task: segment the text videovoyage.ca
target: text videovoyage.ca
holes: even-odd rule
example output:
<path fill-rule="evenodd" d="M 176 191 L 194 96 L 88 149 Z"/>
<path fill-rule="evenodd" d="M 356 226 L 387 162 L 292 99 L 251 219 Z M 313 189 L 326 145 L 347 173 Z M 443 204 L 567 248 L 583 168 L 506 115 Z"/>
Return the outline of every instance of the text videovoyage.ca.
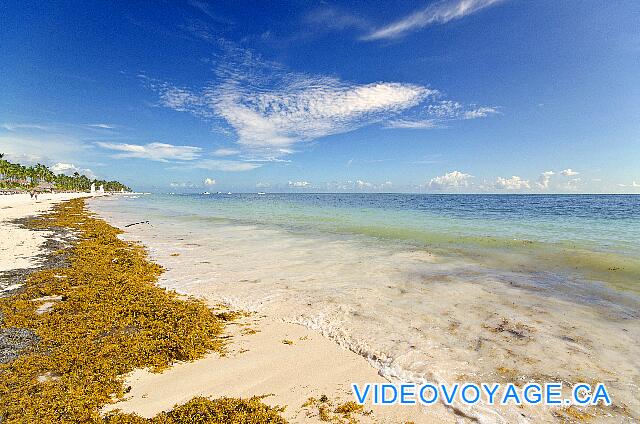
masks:
<path fill-rule="evenodd" d="M 394 384 L 390 383 L 380 383 L 352 384 L 352 390 L 357 404 L 390 405 L 430 405 L 441 401 L 448 405 L 458 402 L 469 405 L 481 403 L 488 405 L 533 405 L 562 406 L 575 405 L 584 406 L 602 404 L 609 406 L 612 402 L 605 384 L 597 383 L 594 387 L 585 383 L 574 384 L 566 394 L 562 382 L 548 382 L 543 384 L 533 383 L 517 386 L 513 384 L 489 383 L 438 384 L 432 383 L 419 384 L 405 383 Z"/>

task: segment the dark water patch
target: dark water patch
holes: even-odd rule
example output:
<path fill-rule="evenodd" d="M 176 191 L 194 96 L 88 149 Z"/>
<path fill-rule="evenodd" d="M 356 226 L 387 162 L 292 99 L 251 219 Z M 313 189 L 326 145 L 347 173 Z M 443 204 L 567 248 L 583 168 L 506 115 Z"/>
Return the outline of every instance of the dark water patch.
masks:
<path fill-rule="evenodd" d="M 0 364 L 4 363 L 8 363 L 16 359 L 22 350 L 26 349 L 35 344 L 40 340 L 31 329 L 11 327 L 9 328 L 0 329 Z"/>

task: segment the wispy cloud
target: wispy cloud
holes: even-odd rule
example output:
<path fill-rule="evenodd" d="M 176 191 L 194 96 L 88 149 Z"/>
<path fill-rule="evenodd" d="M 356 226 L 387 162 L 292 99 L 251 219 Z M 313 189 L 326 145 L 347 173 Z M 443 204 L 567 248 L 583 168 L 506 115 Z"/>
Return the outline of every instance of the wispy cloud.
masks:
<path fill-rule="evenodd" d="M 621 183 L 616 185 L 619 187 L 626 188 L 640 188 L 640 183 L 637 182 L 633 180 L 631 184 L 624 184 Z"/>
<path fill-rule="evenodd" d="M 442 100 L 434 104 L 428 105 L 425 112 L 435 120 L 439 120 L 472 119 L 483 118 L 498 113 L 497 107 L 480 107 L 476 105 L 472 105 L 466 106 L 459 102 L 448 100 Z"/>
<path fill-rule="evenodd" d="M 290 181 L 289 180 L 288 185 L 290 188 L 309 188 L 311 187 L 311 183 L 307 181 Z"/>
<path fill-rule="evenodd" d="M 203 182 L 204 185 L 207 186 L 212 186 L 216 184 L 218 182 L 214 179 L 210 178 L 205 178 Z"/>
<path fill-rule="evenodd" d="M 281 75 L 282 79 L 272 88 L 255 87 L 254 83 L 260 81 L 248 79 L 246 75 L 234 75 L 223 81 L 220 85 L 208 88 L 199 96 L 180 88 L 168 87 L 162 94 L 163 105 L 179 111 L 189 111 L 204 118 L 221 117 L 232 127 L 238 138 L 238 143 L 245 149 L 271 156 L 280 156 L 287 152 L 288 148 L 297 142 L 313 140 L 328 135 L 346 132 L 417 105 L 433 92 L 429 89 L 418 85 L 395 83 L 375 83 L 363 85 L 349 84 L 330 77 L 313 78 L 302 74 Z"/>
<path fill-rule="evenodd" d="M 114 156 L 117 158 L 135 158 L 146 159 L 163 162 L 168 162 L 173 160 L 180 161 L 192 161 L 198 159 L 202 150 L 201 148 L 192 146 L 179 146 L 163 143 L 154 142 L 142 145 L 121 143 L 97 142 L 96 144 L 102 148 L 119 152 Z"/>
<path fill-rule="evenodd" d="M 371 26 L 367 20 L 361 17 L 335 7 L 324 6 L 313 10 L 306 15 L 304 19 L 304 23 L 309 26 L 313 26 L 316 30 L 325 32 L 330 31 L 342 31 L 350 29 L 357 29 L 361 31 L 369 30 Z"/>
<path fill-rule="evenodd" d="M 473 104 L 467 105 L 451 100 L 441 100 L 427 106 L 417 114 L 418 118 L 406 119 L 406 118 L 390 120 L 384 124 L 386 128 L 422 129 L 445 128 L 450 121 L 463 120 L 469 120 L 483 118 L 500 113 L 497 107 L 479 106 Z"/>
<path fill-rule="evenodd" d="M 222 148 L 220 148 L 213 151 L 212 154 L 215 156 L 223 157 L 236 155 L 240 153 L 240 151 L 236 149 Z"/>
<path fill-rule="evenodd" d="M 20 130 L 35 130 L 45 132 L 55 132 L 55 128 L 53 126 L 33 123 L 17 123 L 5 122 L 7 123 L 0 124 L 0 128 L 10 132 L 14 132 Z"/>
<path fill-rule="evenodd" d="M 87 124 L 88 127 L 104 129 L 113 129 L 116 128 L 112 125 L 107 124 L 103 123 L 96 123 L 94 124 Z"/>
<path fill-rule="evenodd" d="M 319 184 L 318 187 L 320 191 L 337 192 L 383 192 L 391 190 L 394 187 L 392 181 L 387 181 L 380 183 L 372 182 L 361 179 L 357 179 L 354 181 L 350 180 L 341 182 L 335 181 Z"/>
<path fill-rule="evenodd" d="M 15 135 L 11 133 L 7 135 L 0 135 L 0 153 L 6 154 L 6 158 L 24 164 L 34 164 L 38 162 L 45 164 L 51 165 L 59 161 L 70 162 L 82 162 L 82 157 L 87 156 L 87 152 L 92 146 L 84 142 L 76 137 L 58 134 L 46 133 L 34 135 L 27 134 Z"/>
<path fill-rule="evenodd" d="M 169 186 L 173 188 L 195 188 L 196 186 L 195 184 L 189 181 L 188 182 L 178 181 L 174 181 L 170 183 Z"/>
<path fill-rule="evenodd" d="M 159 93 L 161 105 L 177 111 L 188 112 L 201 118 L 226 123 L 236 136 L 239 147 L 242 152 L 255 158 L 262 157 L 277 158 L 291 153 L 293 144 L 317 139 L 325 136 L 347 132 L 369 124 L 380 122 L 394 128 L 431 128 L 430 119 L 471 119 L 497 113 L 495 108 L 466 107 L 457 102 L 440 100 L 432 106 L 442 108 L 455 108 L 448 114 L 442 109 L 436 117 L 431 113 L 438 110 L 421 109 L 442 96 L 437 90 L 418 84 L 394 82 L 376 82 L 365 84 L 352 83 L 328 76 L 291 72 L 279 64 L 266 61 L 249 51 L 226 46 L 226 54 L 218 60 L 214 80 L 202 89 L 193 89 L 145 79 L 146 83 Z M 409 110 L 428 117 L 408 119 L 402 115 Z"/>
<path fill-rule="evenodd" d="M 239 161 L 229 160 L 213 160 L 206 159 L 195 162 L 193 165 L 194 168 L 230 172 L 236 172 L 249 171 L 260 167 L 263 165 L 256 163 Z"/>
<path fill-rule="evenodd" d="M 399 119 L 395 120 L 391 120 L 384 125 L 388 128 L 415 129 L 429 129 L 438 127 L 437 121 L 432 119 L 420 120 Z"/>
<path fill-rule="evenodd" d="M 453 20 L 459 19 L 504 1 L 505 0 L 445 0 L 433 3 L 424 9 L 413 13 L 396 21 L 382 27 L 374 30 L 362 38 L 364 40 L 374 40 L 400 38 L 410 32 L 435 24 L 443 24 Z"/>

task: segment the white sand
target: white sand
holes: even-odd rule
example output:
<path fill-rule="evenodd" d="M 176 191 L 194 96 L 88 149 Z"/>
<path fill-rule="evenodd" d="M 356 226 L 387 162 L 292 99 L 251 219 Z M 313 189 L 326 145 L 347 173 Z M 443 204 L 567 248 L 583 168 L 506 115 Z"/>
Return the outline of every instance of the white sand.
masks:
<path fill-rule="evenodd" d="M 320 422 L 317 407 L 302 408 L 302 404 L 310 397 L 328 396 L 333 406 L 353 400 L 350 386 L 352 382 L 363 383 L 386 382 L 364 358 L 345 349 L 305 327 L 262 316 L 253 315 L 228 326 L 230 338 L 227 357 L 211 354 L 196 362 L 177 364 L 159 375 L 143 370 L 134 371 L 126 381 L 133 387 L 126 400 L 109 406 L 105 410 L 119 409 L 149 417 L 199 395 L 214 397 L 228 396 L 239 397 L 273 394 L 264 400 L 271 405 L 287 406 L 284 416 L 292 422 Z M 42 231 L 31 231 L 10 223 L 10 221 L 47 212 L 58 202 L 88 195 L 84 193 L 40 194 L 37 201 L 25 194 L 0 196 L 0 271 L 37 266 L 37 256 L 49 233 Z M 442 405 L 434 405 L 425 410 L 420 407 L 374 407 L 373 414 L 366 416 L 357 416 L 361 422 L 456 422 L 455 415 Z M 291 340 L 293 344 L 284 344 L 283 340 Z M 248 332 L 249 327 L 257 332 Z"/>
<path fill-rule="evenodd" d="M 85 193 L 57 193 L 55 194 L 39 194 L 37 201 L 31 198 L 28 194 L 0 195 L 0 228 L 2 236 L 0 240 L 0 272 L 14 269 L 27 268 L 37 266 L 36 257 L 47 236 L 47 232 L 31 231 L 10 223 L 10 221 L 21 218 L 38 215 L 50 210 L 53 205 L 62 201 L 89 195 Z"/>
<path fill-rule="evenodd" d="M 334 406 L 354 399 L 350 386 L 352 382 L 382 383 L 387 382 L 361 357 L 341 347 L 305 327 L 273 320 L 266 317 L 253 316 L 229 326 L 229 332 L 232 336 L 227 356 L 221 357 L 215 353 L 195 362 L 178 364 L 159 374 L 138 370 L 130 375 L 125 384 L 132 387 L 126 400 L 107 407 L 105 411 L 120 409 L 125 412 L 134 412 L 145 417 L 151 417 L 161 411 L 171 409 L 173 405 L 183 403 L 195 396 L 222 397 L 249 397 L 255 395 L 272 395 L 264 399 L 266 404 L 288 406 L 283 414 L 292 423 L 320 422 L 317 408 L 301 406 L 310 397 L 318 398 L 323 394 L 328 396 Z M 455 422 L 455 415 L 442 405 L 435 405 L 428 408 L 400 406 L 379 406 L 373 408 L 373 414 L 368 416 L 354 415 L 361 423 L 374 422 L 396 423 L 411 422 Z M 254 334 L 242 334 L 249 328 L 259 331 Z M 284 339 L 293 343 L 285 345 Z"/>

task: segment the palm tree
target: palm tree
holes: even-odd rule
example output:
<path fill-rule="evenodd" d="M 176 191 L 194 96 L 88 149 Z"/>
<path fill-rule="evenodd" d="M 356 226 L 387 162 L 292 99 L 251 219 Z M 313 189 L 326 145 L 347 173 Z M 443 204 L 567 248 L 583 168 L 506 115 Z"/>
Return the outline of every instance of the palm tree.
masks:
<path fill-rule="evenodd" d="M 0 187 L 19 188 L 25 188 L 34 186 L 43 181 L 54 183 L 55 187 L 62 190 L 77 190 L 88 191 L 92 182 L 86 175 L 82 175 L 76 172 L 71 176 L 61 174 L 57 175 L 44 165 L 39 163 L 33 166 L 28 167 L 13 163 L 3 159 L 4 154 L 0 154 Z M 118 181 L 107 181 L 94 179 L 95 185 L 104 185 L 106 191 L 121 191 L 119 190 L 131 191 L 131 189 Z"/>

